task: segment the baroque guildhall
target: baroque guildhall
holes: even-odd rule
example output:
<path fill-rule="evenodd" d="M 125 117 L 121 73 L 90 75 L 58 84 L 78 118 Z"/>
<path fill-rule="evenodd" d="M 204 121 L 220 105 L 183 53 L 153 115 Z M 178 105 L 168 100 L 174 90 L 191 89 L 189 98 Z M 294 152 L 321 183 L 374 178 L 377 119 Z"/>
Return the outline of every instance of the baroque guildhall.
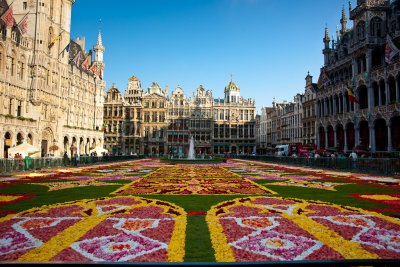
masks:
<path fill-rule="evenodd" d="M 61 156 L 65 153 L 89 154 L 90 150 L 97 147 L 103 147 L 103 134 L 102 130 L 104 93 L 105 83 L 102 79 L 104 68 L 103 55 L 104 49 L 100 32 L 97 42 L 92 51 L 85 52 L 85 38 L 70 40 L 71 12 L 75 0 L 39 0 L 15 1 L 9 4 L 4 0 L 0 0 L 0 12 L 5 19 L 0 20 L 0 125 L 0 158 L 9 157 L 8 149 L 26 142 L 39 150 L 42 157 L 51 154 Z"/>
<path fill-rule="evenodd" d="M 246 99 L 240 95 L 240 88 L 231 80 L 224 90 L 224 99 L 214 99 L 212 92 L 199 85 L 191 97 L 186 96 L 182 88 L 178 86 L 169 96 L 168 86 L 163 90 L 155 81 L 145 92 L 142 88 L 140 81 L 135 75 L 128 80 L 128 87 L 123 95 L 114 85 L 108 90 L 104 105 L 105 147 L 111 153 L 158 155 L 169 154 L 177 157 L 187 155 L 189 148 L 189 139 L 193 136 L 196 155 L 210 155 L 231 153 L 236 154 L 249 154 L 255 152 L 256 142 L 255 123 L 256 109 L 255 102 L 252 98 Z"/>

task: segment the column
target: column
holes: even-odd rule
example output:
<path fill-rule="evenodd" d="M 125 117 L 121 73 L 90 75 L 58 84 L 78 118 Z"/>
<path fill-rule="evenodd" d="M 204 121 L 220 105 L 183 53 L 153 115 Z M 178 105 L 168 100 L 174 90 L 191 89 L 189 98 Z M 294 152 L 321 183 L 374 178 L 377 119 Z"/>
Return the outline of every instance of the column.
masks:
<path fill-rule="evenodd" d="M 373 123 L 372 122 L 370 126 L 369 124 L 369 146 L 371 150 L 371 152 L 375 152 L 376 150 L 375 133 L 375 131 Z"/>
<path fill-rule="evenodd" d="M 385 81 L 386 97 L 386 105 L 388 105 L 390 101 L 390 91 L 389 84 L 388 80 Z"/>
<path fill-rule="evenodd" d="M 378 106 L 381 106 L 382 105 L 382 101 L 381 90 L 380 85 L 378 85 Z"/>
<path fill-rule="evenodd" d="M 333 108 L 333 115 L 336 115 L 337 113 L 336 101 L 336 97 L 333 97 L 333 102 L 332 100 Z"/>
<path fill-rule="evenodd" d="M 337 147 L 337 130 L 335 126 L 334 129 L 334 147 Z"/>
<path fill-rule="evenodd" d="M 342 97 L 343 109 L 343 113 L 346 113 L 347 111 L 346 97 L 344 93 L 343 93 Z"/>
<path fill-rule="evenodd" d="M 347 152 L 348 148 L 347 139 L 347 129 L 348 128 L 344 127 L 344 152 Z"/>
<path fill-rule="evenodd" d="M 392 150 L 392 143 L 391 128 L 391 124 L 389 121 L 387 128 L 388 126 L 388 152 L 391 152 Z M 0 140 L 1 142 L 1 138 Z M 396 84 L 397 86 L 397 83 Z M 396 91 L 397 93 L 397 90 Z"/>
<path fill-rule="evenodd" d="M 398 78 L 396 78 L 395 81 L 395 86 L 396 98 L 396 102 L 400 101 L 399 96 L 400 98 L 399 93 L 399 89 Z"/>
<path fill-rule="evenodd" d="M 358 145 L 359 145 L 359 127 L 354 126 L 355 134 L 355 146 Z"/>
<path fill-rule="evenodd" d="M 80 140 L 79 137 L 76 143 L 77 150 L 76 151 L 77 155 L 80 155 Z"/>
<path fill-rule="evenodd" d="M 325 138 L 325 149 L 328 148 L 328 132 L 327 127 L 325 128 L 324 126 Z"/>
<path fill-rule="evenodd" d="M 359 104 L 354 102 L 353 104 L 354 108 L 354 111 L 359 111 Z M 358 88 L 354 93 L 356 96 L 358 100 L 359 98 L 359 94 L 358 90 L 359 92 Z"/>
<path fill-rule="evenodd" d="M 319 129 L 318 132 L 316 134 L 316 139 L 317 149 L 320 149 L 320 142 Z"/>
<path fill-rule="evenodd" d="M 0 142 L 0 158 L 4 158 L 4 139 L 3 135 L 4 137 L 3 133 L 1 133 Z"/>

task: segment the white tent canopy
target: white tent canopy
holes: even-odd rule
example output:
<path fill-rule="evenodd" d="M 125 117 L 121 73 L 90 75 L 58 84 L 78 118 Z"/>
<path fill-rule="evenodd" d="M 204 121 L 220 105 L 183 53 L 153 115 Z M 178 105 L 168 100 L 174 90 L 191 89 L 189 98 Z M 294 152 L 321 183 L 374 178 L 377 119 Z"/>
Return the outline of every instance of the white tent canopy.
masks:
<path fill-rule="evenodd" d="M 8 153 L 11 155 L 10 158 L 14 158 L 15 154 L 19 153 L 20 154 L 21 154 L 23 158 L 27 156 L 32 156 L 30 157 L 36 158 L 40 157 L 40 150 L 33 146 L 27 143 L 23 143 L 21 144 L 16 146 L 8 149 Z"/>
<path fill-rule="evenodd" d="M 104 153 L 108 153 L 108 150 L 101 147 L 97 147 L 93 149 L 88 152 L 91 153 L 96 152 L 97 154 L 97 156 L 101 156 L 103 152 Z"/>

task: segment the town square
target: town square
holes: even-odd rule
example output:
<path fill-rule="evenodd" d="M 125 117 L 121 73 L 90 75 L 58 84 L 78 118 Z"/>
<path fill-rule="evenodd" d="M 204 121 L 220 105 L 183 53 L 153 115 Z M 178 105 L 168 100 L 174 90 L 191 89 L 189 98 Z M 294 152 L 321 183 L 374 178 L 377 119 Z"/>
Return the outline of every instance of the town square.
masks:
<path fill-rule="evenodd" d="M 397 266 L 400 258 L 400 0 L 302 1 L 246 0 L 139 0 L 110 2 L 105 0 L 0 0 L 0 264 L 135 264 L 240 265 Z"/>

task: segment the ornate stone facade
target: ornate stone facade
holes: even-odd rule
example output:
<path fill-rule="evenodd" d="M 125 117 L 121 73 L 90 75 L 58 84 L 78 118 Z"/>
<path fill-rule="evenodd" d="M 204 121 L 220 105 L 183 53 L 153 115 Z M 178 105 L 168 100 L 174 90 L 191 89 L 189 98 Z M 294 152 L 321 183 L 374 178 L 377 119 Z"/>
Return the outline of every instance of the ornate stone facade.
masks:
<path fill-rule="evenodd" d="M 323 51 L 324 57 L 324 65 L 321 71 L 321 76 L 326 74 L 328 78 L 317 92 L 317 141 L 318 147 L 337 147 L 346 151 L 352 149 L 359 144 L 374 151 L 400 151 L 400 95 L 399 91 L 400 79 L 400 63 L 398 54 L 389 60 L 385 60 L 385 48 L 388 41 L 392 39 L 395 46 L 400 47 L 400 22 L 397 15 L 400 11 L 399 1 L 388 1 L 358 0 L 355 9 L 349 7 L 350 17 L 354 24 L 354 28 L 348 29 L 346 13 L 343 7 L 341 22 L 341 29 L 337 31 L 337 39 L 331 41 L 326 27 L 323 40 L 325 47 Z M 351 87 L 358 102 L 349 101 L 349 88 Z"/>
<path fill-rule="evenodd" d="M 127 154 L 132 153 L 151 155 L 169 154 L 182 157 L 188 153 L 190 136 L 194 137 L 196 153 L 205 155 L 229 153 L 251 153 L 255 146 L 255 100 L 241 98 L 239 87 L 231 81 L 225 89 L 225 99 L 214 99 L 211 90 L 206 90 L 201 84 L 196 90 L 191 97 L 187 97 L 182 88 L 178 86 L 169 97 L 167 86 L 163 91 L 158 84 L 154 82 L 144 94 L 141 88 L 139 79 L 135 77 L 129 80 L 129 84 L 124 96 L 114 86 L 108 91 L 104 107 L 106 130 L 105 137 L 106 147 L 110 152 Z M 132 147 L 124 145 L 123 141 L 128 132 L 135 132 L 135 145 Z M 136 92 L 131 99 L 135 99 L 134 104 L 127 102 L 129 91 L 132 95 L 132 86 Z M 138 115 L 129 117 L 125 115 L 129 109 Z M 132 79 L 135 80 L 136 86 L 132 85 Z"/>
<path fill-rule="evenodd" d="M 64 152 L 71 153 L 71 147 L 80 154 L 89 153 L 90 148 L 103 145 L 103 135 L 102 131 L 104 92 L 105 82 L 96 76 L 102 77 L 104 68 L 103 57 L 104 50 L 100 33 L 94 49 L 95 57 L 93 62 L 90 54 L 84 51 L 84 40 L 70 41 L 71 12 L 74 0 L 42 0 L 40 1 L 14 1 L 12 6 L 14 11 L 14 24 L 13 28 L 7 28 L 4 22 L 0 21 L 1 40 L 0 49 L 0 157 L 8 157 L 8 148 L 26 141 L 41 151 L 42 157 L 52 153 L 60 157 Z M 77 65 L 71 61 L 80 51 L 82 60 L 89 56 L 89 65 L 96 65 L 99 71 L 97 76 Z M 29 25 L 26 33 L 22 34 L 16 25 L 25 15 L 29 17 Z M 7 1 L 3 0 L 0 3 L 0 13 L 3 14 L 8 8 Z M 59 35 L 60 37 L 53 46 L 49 46 Z M 70 43 L 70 49 L 68 53 L 64 48 Z M 49 148 L 59 147 L 54 151 Z"/>
<path fill-rule="evenodd" d="M 302 128 L 303 136 L 303 145 L 309 144 L 313 144 L 312 145 L 316 144 L 316 100 L 317 84 L 313 83 L 312 79 L 313 77 L 308 73 L 305 79 L 306 81 L 305 92 L 303 97 L 302 108 L 302 114 L 303 130 Z"/>
<path fill-rule="evenodd" d="M 281 103 L 276 103 L 274 98 L 272 103 L 272 107 L 262 108 L 262 114 L 260 124 L 263 125 L 262 129 L 267 131 L 260 134 L 263 136 L 267 146 L 266 149 L 269 150 L 279 144 L 299 144 L 303 143 L 302 131 L 303 126 L 302 117 L 303 112 L 302 105 L 303 95 L 298 94 L 293 98 L 293 102 L 284 101 Z"/>

